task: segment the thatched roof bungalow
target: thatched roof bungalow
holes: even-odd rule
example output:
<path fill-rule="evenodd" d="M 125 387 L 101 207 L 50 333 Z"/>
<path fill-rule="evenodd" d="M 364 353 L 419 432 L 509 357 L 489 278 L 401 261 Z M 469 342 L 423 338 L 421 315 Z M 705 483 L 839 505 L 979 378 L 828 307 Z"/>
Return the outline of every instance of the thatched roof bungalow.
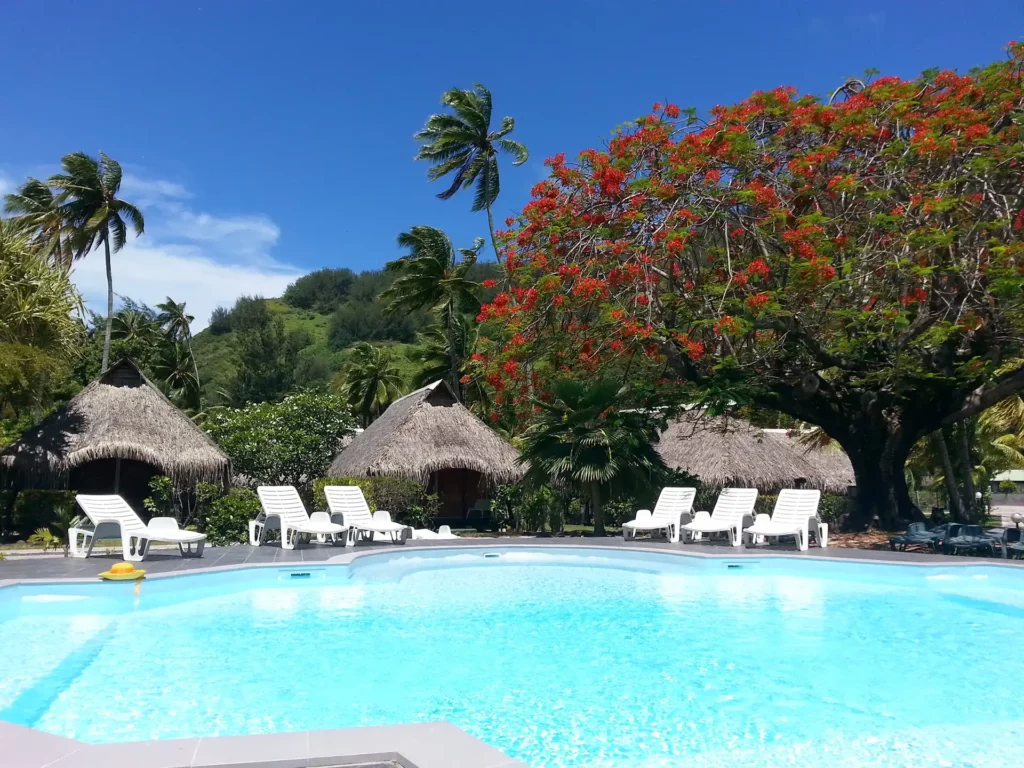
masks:
<path fill-rule="evenodd" d="M 23 487 L 71 488 L 83 492 L 119 493 L 137 503 L 148 494 L 148 479 L 159 473 L 170 477 L 178 487 L 187 488 L 200 481 L 226 485 L 230 478 L 230 461 L 214 442 L 152 384 L 132 361 L 126 359 L 114 364 L 73 398 L 0 453 L 0 472 Z"/>
<path fill-rule="evenodd" d="M 783 430 L 762 430 L 741 419 L 724 417 L 710 418 L 698 411 L 690 411 L 672 421 L 661 437 L 658 450 L 668 465 L 695 475 L 704 483 L 715 486 L 756 487 L 765 492 L 791 487 L 807 487 L 835 493 L 844 493 L 854 482 L 852 467 L 844 452 L 838 448 L 805 448 Z"/>
<path fill-rule="evenodd" d="M 522 475 L 516 449 L 481 421 L 456 399 L 450 387 L 443 381 L 438 381 L 397 400 L 361 434 L 357 434 L 333 461 L 327 474 L 332 477 L 358 477 L 393 476 L 418 481 L 441 498 L 445 518 L 464 518 L 467 510 L 494 485 L 513 481 Z"/>

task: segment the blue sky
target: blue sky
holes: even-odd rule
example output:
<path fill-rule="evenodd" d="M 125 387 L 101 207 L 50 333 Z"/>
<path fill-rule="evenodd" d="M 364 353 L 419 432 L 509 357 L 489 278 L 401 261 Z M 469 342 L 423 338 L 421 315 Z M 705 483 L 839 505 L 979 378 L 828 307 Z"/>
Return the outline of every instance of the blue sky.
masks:
<path fill-rule="evenodd" d="M 0 105 L 0 191 L 8 191 L 28 175 L 48 175 L 67 151 L 106 151 L 129 171 L 123 195 L 144 207 L 148 232 L 114 259 L 115 291 L 152 303 L 170 295 L 189 304 L 203 327 L 212 308 L 246 292 L 277 295 L 294 276 L 321 267 L 375 268 L 398 255 L 394 237 L 414 223 L 440 226 L 461 246 L 486 233 L 486 216 L 471 214 L 468 193 L 445 202 L 434 199 L 441 182 L 429 186 L 412 138 L 447 88 L 481 82 L 493 90 L 496 118 L 511 114 L 532 158 L 521 168 L 504 167 L 496 220 L 522 208 L 532 185 L 544 175 L 543 158 L 602 144 L 615 126 L 666 100 L 704 110 L 783 83 L 820 94 L 869 67 L 907 77 L 933 65 L 965 70 L 1001 57 L 1007 40 L 1024 37 L 1024 11 L 1019 1 L 858 3 L 648 0 L 558 0 L 511 2 L 279 2 L 190 0 L 23 2 L 5 4 L 0 42 L 9 66 Z M 103 293 L 102 258 L 89 257 L 77 267 L 76 279 L 90 303 Z"/>

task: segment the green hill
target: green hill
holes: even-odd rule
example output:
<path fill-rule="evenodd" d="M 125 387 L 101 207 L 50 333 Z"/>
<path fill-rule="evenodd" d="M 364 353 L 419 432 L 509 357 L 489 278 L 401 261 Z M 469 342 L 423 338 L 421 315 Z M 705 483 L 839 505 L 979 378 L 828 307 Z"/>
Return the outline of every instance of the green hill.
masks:
<path fill-rule="evenodd" d="M 297 351 L 292 387 L 325 389 L 345 364 L 348 352 L 354 344 L 363 341 L 394 347 L 394 361 L 409 384 L 420 369 L 415 358 L 419 348 L 416 342 L 417 333 L 428 327 L 433 320 L 426 311 L 394 316 L 387 315 L 378 295 L 392 283 L 392 276 L 382 271 L 369 271 L 357 274 L 348 269 L 324 269 L 306 275 L 290 285 L 283 296 L 278 298 L 241 297 L 231 309 L 220 308 L 213 313 L 208 327 L 194 337 L 193 346 L 202 385 L 203 401 L 211 405 L 224 404 L 228 400 L 223 394 L 235 376 L 238 364 L 237 330 L 233 326 L 249 302 L 262 301 L 272 316 L 281 318 L 289 346 Z M 480 281 L 495 276 L 496 268 L 490 264 L 474 267 L 474 278 Z"/>

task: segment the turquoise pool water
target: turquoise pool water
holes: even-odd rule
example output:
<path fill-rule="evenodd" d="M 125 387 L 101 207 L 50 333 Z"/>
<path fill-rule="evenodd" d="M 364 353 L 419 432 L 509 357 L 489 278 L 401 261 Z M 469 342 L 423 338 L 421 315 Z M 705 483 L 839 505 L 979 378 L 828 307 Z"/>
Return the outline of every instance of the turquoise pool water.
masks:
<path fill-rule="evenodd" d="M 725 561 L 547 548 L 454 554 L 409 552 L 359 558 L 354 565 L 271 568 L 145 581 L 137 598 L 130 583 L 22 587 L 0 590 L 0 718 L 91 743 L 448 720 L 534 768 L 720 767 L 1018 766 L 1024 763 L 1024 573 L 991 567 L 926 568 L 764 559 L 732 568 Z"/>

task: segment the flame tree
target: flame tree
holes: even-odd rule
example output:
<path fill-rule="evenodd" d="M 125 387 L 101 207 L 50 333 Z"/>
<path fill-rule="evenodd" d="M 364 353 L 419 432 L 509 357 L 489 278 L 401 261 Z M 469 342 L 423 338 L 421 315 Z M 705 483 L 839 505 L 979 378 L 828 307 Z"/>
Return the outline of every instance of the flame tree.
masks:
<path fill-rule="evenodd" d="M 1024 386 L 1024 366 L 1009 364 L 1024 348 L 1024 174 L 1024 44 L 1011 43 L 1007 59 L 966 75 L 932 70 L 911 81 L 886 76 L 868 85 L 850 83 L 828 103 L 788 88 L 756 93 L 739 104 L 713 109 L 707 122 L 669 103 L 619 130 L 604 151 L 584 150 L 572 164 L 562 154 L 549 159 L 550 177 L 535 186 L 531 202 L 500 236 L 506 273 L 502 290 L 478 317 L 490 334 L 474 358 L 505 411 L 523 410 L 554 376 L 599 376 L 613 369 L 651 387 L 674 387 L 678 397 L 720 408 L 731 402 L 779 411 L 821 427 L 845 448 L 856 470 L 858 504 L 852 523 L 893 525 L 909 517 L 911 506 L 902 468 L 915 441 L 934 430 L 977 413 Z"/>

